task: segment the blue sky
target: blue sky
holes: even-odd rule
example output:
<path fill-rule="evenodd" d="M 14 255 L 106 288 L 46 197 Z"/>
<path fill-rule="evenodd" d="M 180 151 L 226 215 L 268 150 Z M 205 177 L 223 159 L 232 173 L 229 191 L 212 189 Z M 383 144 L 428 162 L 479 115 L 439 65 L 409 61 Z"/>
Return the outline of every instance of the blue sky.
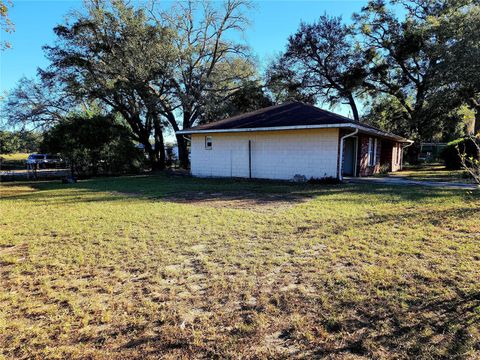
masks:
<path fill-rule="evenodd" d="M 34 77 L 38 67 L 45 67 L 48 63 L 43 54 L 42 46 L 46 44 L 52 44 L 54 40 L 53 27 L 58 24 L 63 23 L 67 14 L 71 11 L 82 7 L 82 2 L 74 0 L 64 1 L 16 0 L 10 11 L 10 17 L 16 28 L 14 33 L 6 36 L 2 33 L 2 38 L 11 42 L 12 48 L 0 53 L 0 95 L 11 89 L 22 76 Z M 296 31 L 301 20 L 309 22 L 315 20 L 325 12 L 331 15 L 342 15 L 345 21 L 349 21 L 353 12 L 358 11 L 367 1 L 339 1 L 275 1 L 255 1 L 255 8 L 250 12 L 251 26 L 245 31 L 245 38 L 262 64 L 284 49 L 288 36 Z"/>

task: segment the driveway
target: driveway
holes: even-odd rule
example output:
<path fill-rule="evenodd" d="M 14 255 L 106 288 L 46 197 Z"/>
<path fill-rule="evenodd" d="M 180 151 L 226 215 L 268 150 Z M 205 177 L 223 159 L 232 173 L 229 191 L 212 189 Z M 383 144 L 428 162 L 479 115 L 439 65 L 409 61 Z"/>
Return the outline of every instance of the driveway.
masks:
<path fill-rule="evenodd" d="M 407 186 L 411 185 L 432 187 L 448 189 L 465 189 L 472 190 L 480 188 L 477 185 L 473 184 L 454 182 L 441 182 L 437 181 L 417 180 L 413 180 L 396 176 L 397 177 L 345 177 L 344 180 L 350 183 L 371 184 L 379 184 L 392 185 Z"/>

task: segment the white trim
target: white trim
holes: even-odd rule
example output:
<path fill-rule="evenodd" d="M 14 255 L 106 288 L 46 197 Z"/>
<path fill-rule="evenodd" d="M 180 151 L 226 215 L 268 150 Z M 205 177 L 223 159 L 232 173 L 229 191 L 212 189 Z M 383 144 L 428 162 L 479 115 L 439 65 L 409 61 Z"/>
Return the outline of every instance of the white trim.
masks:
<path fill-rule="evenodd" d="M 397 151 L 396 164 L 397 166 L 401 166 L 402 158 L 402 147 L 399 145 L 396 146 Z"/>
<path fill-rule="evenodd" d="M 359 139 L 358 136 L 354 136 L 355 143 L 354 164 L 354 172 L 353 177 L 356 177 L 357 175 L 357 171 L 358 153 L 358 143 Z"/>
<path fill-rule="evenodd" d="M 177 131 L 176 134 L 184 134 L 182 135 L 191 134 L 216 133 L 228 133 L 247 132 L 270 131 L 295 130 L 314 129 L 337 128 L 348 128 L 357 129 L 368 134 L 376 135 L 388 138 L 400 142 L 409 142 L 409 140 L 378 130 L 363 126 L 359 124 L 347 123 L 338 123 L 336 124 L 310 125 L 287 126 L 269 127 L 250 128 L 228 129 L 216 129 L 194 130 L 196 129 L 189 130 L 185 130 Z"/>
<path fill-rule="evenodd" d="M 370 167 L 372 166 L 372 158 L 371 156 L 373 144 L 373 138 L 371 137 L 369 137 L 368 140 L 367 158 L 367 166 Z"/>
<path fill-rule="evenodd" d="M 406 148 L 413 145 L 414 143 L 414 141 L 412 140 L 407 140 L 408 144 L 402 147 L 401 146 L 400 152 L 401 150 L 401 157 L 400 166 L 400 170 L 403 170 L 403 165 L 404 149 Z"/>
<path fill-rule="evenodd" d="M 212 150 L 213 146 L 213 140 L 212 136 L 205 136 L 205 140 L 204 138 L 205 144 L 204 144 L 205 146 L 205 150 Z M 210 143 L 210 145 L 207 144 Z"/>
<path fill-rule="evenodd" d="M 177 131 L 176 134 L 189 134 L 212 133 L 228 133 L 245 132 L 268 131 L 294 130 L 311 129 L 335 128 L 344 127 L 351 127 L 356 128 L 351 124 L 326 124 L 322 125 L 310 125 L 288 126 L 270 127 L 248 128 L 222 129 L 189 130 L 185 130 Z"/>
<path fill-rule="evenodd" d="M 378 138 L 369 137 L 368 144 L 367 161 L 368 167 L 372 167 L 376 166 L 377 162 Z M 373 151 L 373 157 L 370 156 L 372 151 Z"/>

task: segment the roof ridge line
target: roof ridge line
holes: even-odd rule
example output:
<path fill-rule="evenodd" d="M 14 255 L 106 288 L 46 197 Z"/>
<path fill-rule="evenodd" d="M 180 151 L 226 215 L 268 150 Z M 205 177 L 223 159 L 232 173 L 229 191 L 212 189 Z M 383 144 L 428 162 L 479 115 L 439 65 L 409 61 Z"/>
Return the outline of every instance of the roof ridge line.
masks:
<path fill-rule="evenodd" d="M 194 129 L 195 127 L 203 125 L 207 125 L 220 124 L 224 122 L 234 120 L 239 117 L 243 117 L 251 115 L 257 115 L 267 111 L 285 106 L 294 103 L 301 103 L 298 101 L 290 101 L 280 104 L 273 105 L 263 108 L 248 112 L 240 114 L 235 115 L 224 119 L 210 122 L 206 124 L 197 125 L 194 127 L 189 129 Z"/>
<path fill-rule="evenodd" d="M 326 110 L 322 108 L 320 108 L 314 105 L 308 103 L 300 102 L 303 104 L 314 108 L 317 110 L 327 113 L 344 118 L 345 119 L 354 123 L 360 123 L 360 121 L 355 121 L 355 120 L 340 114 L 332 112 L 333 111 Z"/>

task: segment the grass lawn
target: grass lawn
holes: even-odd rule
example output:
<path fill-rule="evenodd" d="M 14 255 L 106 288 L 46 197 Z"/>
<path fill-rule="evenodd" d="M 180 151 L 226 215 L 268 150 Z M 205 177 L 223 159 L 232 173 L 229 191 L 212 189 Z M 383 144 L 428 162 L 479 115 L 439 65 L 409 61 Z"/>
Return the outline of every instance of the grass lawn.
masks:
<path fill-rule="evenodd" d="M 388 174 L 391 177 L 402 177 L 406 178 L 410 180 L 423 181 L 425 180 L 430 181 L 449 182 L 468 183 L 473 183 L 473 180 L 467 172 L 463 170 L 450 170 L 446 169 L 444 165 L 421 165 L 423 166 L 407 168 L 404 170 Z"/>
<path fill-rule="evenodd" d="M 52 182 L 0 184 L 0 358 L 70 358 L 122 359 L 127 358 L 328 358 L 337 359 L 446 358 L 471 359 L 480 357 L 480 193 L 417 187 L 389 187 L 377 185 L 300 185 L 287 183 L 207 180 L 159 175 L 88 180 L 71 186 Z"/>

